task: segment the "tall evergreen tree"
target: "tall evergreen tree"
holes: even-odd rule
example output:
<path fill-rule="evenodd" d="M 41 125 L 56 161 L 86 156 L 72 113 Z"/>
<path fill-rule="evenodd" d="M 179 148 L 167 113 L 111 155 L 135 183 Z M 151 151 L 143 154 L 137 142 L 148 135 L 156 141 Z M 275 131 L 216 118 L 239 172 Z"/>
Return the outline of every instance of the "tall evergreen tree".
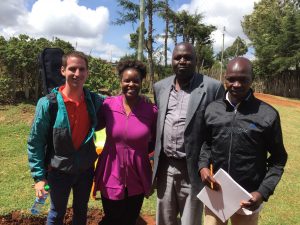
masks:
<path fill-rule="evenodd" d="M 256 62 L 258 75 L 263 76 L 268 76 L 281 74 L 282 72 L 290 70 L 298 70 L 300 61 L 299 52 L 300 52 L 299 23 L 299 6 L 292 0 L 287 0 L 283 1 L 279 0 L 263 0 L 254 4 L 254 10 L 251 15 L 246 15 L 242 24 L 244 31 L 252 43 L 252 45 L 255 49 Z"/>

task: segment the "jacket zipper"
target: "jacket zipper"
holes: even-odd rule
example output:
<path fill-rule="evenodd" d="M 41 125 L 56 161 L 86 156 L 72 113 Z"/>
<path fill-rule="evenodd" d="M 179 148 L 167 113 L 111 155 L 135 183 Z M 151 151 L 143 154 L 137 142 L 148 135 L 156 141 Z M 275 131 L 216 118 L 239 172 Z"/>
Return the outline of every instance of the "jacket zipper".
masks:
<path fill-rule="evenodd" d="M 233 142 L 233 125 L 235 122 L 237 111 L 237 107 L 234 108 L 234 113 L 233 118 L 231 124 L 230 140 L 229 154 L 228 159 L 228 168 L 227 172 L 230 174 L 231 157 Z"/>
<path fill-rule="evenodd" d="M 127 145 L 125 145 L 126 147 L 124 150 L 125 150 L 123 154 L 125 155 L 123 155 L 124 163 L 124 169 L 125 167 L 124 173 L 125 173 L 124 178 L 125 194 L 125 198 L 127 194 L 126 195 L 127 189 L 127 175 L 128 173 L 127 168 L 128 170 L 127 165 L 127 157 L 128 153 L 127 155 L 128 151 L 127 153 Z M 125 112 L 126 118 L 125 129 L 125 136 L 124 140 L 126 143 L 127 138 L 127 134 L 128 122 L 129 116 L 128 114 L 127 116 Z"/>

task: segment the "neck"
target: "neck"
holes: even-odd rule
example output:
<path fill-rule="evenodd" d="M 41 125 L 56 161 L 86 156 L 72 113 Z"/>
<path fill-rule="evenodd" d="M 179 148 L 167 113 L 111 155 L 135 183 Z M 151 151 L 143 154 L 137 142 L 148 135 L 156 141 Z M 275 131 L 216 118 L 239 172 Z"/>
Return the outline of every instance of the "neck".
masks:
<path fill-rule="evenodd" d="M 139 97 L 138 95 L 136 98 L 126 98 L 126 96 L 122 95 L 124 96 L 123 100 L 124 104 L 128 105 L 130 108 L 134 107 L 138 102 L 140 98 Z"/>
<path fill-rule="evenodd" d="M 181 89 L 189 84 L 192 78 L 191 76 L 191 78 L 183 80 L 181 79 L 176 78 L 175 81 L 175 86 L 176 90 L 181 90 Z"/>
<path fill-rule="evenodd" d="M 232 105 L 233 104 L 235 106 L 241 102 L 241 100 L 236 98 L 229 94 L 228 93 L 228 97 Z"/>
<path fill-rule="evenodd" d="M 81 97 L 83 93 L 83 89 L 71 89 L 67 84 L 64 89 L 62 91 L 63 94 L 72 100 L 76 101 L 80 101 Z"/>
<path fill-rule="evenodd" d="M 138 103 L 139 99 L 139 97 L 132 99 L 127 99 L 123 94 L 123 105 L 126 115 L 129 115 L 132 111 L 132 110 L 137 103 Z"/>

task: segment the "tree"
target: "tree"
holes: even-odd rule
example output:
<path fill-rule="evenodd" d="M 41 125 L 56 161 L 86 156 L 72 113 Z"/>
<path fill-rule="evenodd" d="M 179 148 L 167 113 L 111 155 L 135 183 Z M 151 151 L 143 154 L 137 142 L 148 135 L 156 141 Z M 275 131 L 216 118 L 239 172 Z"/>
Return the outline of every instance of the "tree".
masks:
<path fill-rule="evenodd" d="M 229 60 L 235 57 L 241 56 L 247 53 L 248 49 L 246 42 L 238 36 L 235 40 L 232 45 L 226 48 L 224 52 L 225 59 Z"/>
<path fill-rule="evenodd" d="M 34 40 L 27 35 L 21 34 L 18 38 L 14 37 L 9 39 L 5 51 L 3 52 L 2 59 L 6 65 L 8 73 L 10 74 L 13 81 L 13 95 L 15 96 L 17 89 L 23 91 L 26 99 L 29 99 L 29 93 L 31 86 L 34 82 L 32 74 L 34 70 L 34 65 L 36 65 L 36 58 L 32 57 L 37 55 L 37 50 L 34 44 Z"/>
<path fill-rule="evenodd" d="M 192 15 L 188 14 L 188 12 L 186 11 L 181 11 L 175 16 L 177 25 L 175 26 L 177 35 L 182 37 L 182 41 L 185 42 L 189 42 L 193 44 L 193 45 L 197 42 L 201 43 L 203 45 L 212 43 L 210 36 L 210 34 L 217 28 L 213 26 L 208 26 L 202 23 L 203 16 L 200 14 L 196 12 Z"/>
<path fill-rule="evenodd" d="M 244 31 L 251 41 L 254 48 L 255 48 L 256 64 L 259 72 L 258 76 L 267 76 L 278 75 L 284 71 L 295 70 L 299 70 L 300 57 L 299 55 L 300 49 L 299 42 L 300 44 L 299 29 L 299 8 L 295 1 L 289 0 L 282 1 L 280 0 L 263 0 L 254 4 L 254 10 L 251 15 L 246 15 L 242 24 Z"/>
<path fill-rule="evenodd" d="M 300 12 L 298 9 L 298 14 L 296 13 L 294 7 L 293 9 L 293 4 L 287 4 L 285 7 L 285 15 L 282 19 L 282 32 L 278 36 L 279 41 L 282 42 L 278 46 L 277 51 L 281 53 L 277 56 L 272 63 L 272 65 L 278 72 L 282 72 L 290 68 L 294 68 L 299 71 L 300 55 L 299 51 L 300 49 L 300 40 L 299 35 L 300 27 Z"/>
<path fill-rule="evenodd" d="M 47 47 L 59 47 L 63 49 L 67 52 L 74 49 L 70 43 L 64 41 L 57 38 L 52 42 L 44 38 L 35 39 L 30 37 L 27 35 L 22 34 L 17 37 L 12 37 L 7 41 L 3 38 L 0 39 L 0 61 L 1 65 L 5 65 L 5 69 L 8 77 L 12 80 L 12 94 L 15 98 L 17 92 L 24 93 L 24 97 L 29 100 L 32 96 L 36 100 L 41 92 L 40 88 L 41 80 L 38 74 L 38 69 L 37 58 L 43 49 Z"/>
<path fill-rule="evenodd" d="M 70 42 L 67 42 L 56 37 L 55 37 L 53 42 L 50 44 L 52 48 L 53 47 L 61 48 L 65 53 L 75 50 L 75 49 Z"/>
<path fill-rule="evenodd" d="M 115 70 L 111 64 L 101 59 L 95 58 L 89 56 L 89 76 L 86 82 L 85 86 L 91 90 L 97 93 L 100 93 L 104 91 L 109 93 L 116 94 L 118 93 L 119 87 L 119 78 L 115 71 Z"/>
<path fill-rule="evenodd" d="M 241 56 L 247 53 L 248 49 L 246 42 L 238 36 L 235 40 L 232 45 L 226 48 L 223 54 L 223 67 L 226 68 L 227 62 L 236 57 Z M 217 58 L 220 62 L 221 60 L 221 56 L 222 52 L 220 52 L 217 54 Z"/>
<path fill-rule="evenodd" d="M 214 63 L 213 49 L 212 44 L 200 45 L 202 44 L 196 44 L 195 50 L 196 48 L 197 61 L 196 66 L 197 64 L 197 72 L 199 73 L 205 69 L 211 68 Z"/>
<path fill-rule="evenodd" d="M 177 13 L 173 11 L 169 11 L 170 16 L 169 21 L 170 19 L 170 25 L 169 30 L 170 36 L 174 42 L 175 45 L 177 45 L 177 41 L 179 25 L 178 22 L 179 22 L 179 18 Z"/>
<path fill-rule="evenodd" d="M 137 28 L 136 32 L 130 34 L 130 38 L 129 47 L 134 50 L 134 53 L 131 55 L 135 57 L 132 59 L 136 59 L 137 58 L 137 54 L 139 34 L 139 28 Z M 144 54 L 143 53 L 141 61 L 145 61 L 145 59 L 146 59 Z M 146 29 L 145 31 L 144 29 L 144 38 L 147 33 Z"/>
<path fill-rule="evenodd" d="M 137 59 L 140 60 L 142 60 L 143 53 L 144 39 L 144 32 L 145 26 L 144 17 L 145 19 L 144 12 L 145 14 L 144 0 L 140 0 L 140 22 L 139 27 L 138 44 L 138 55 Z"/>
<path fill-rule="evenodd" d="M 159 15 L 161 17 L 165 20 L 165 28 L 163 37 L 164 39 L 164 66 L 167 67 L 167 57 L 168 45 L 169 31 L 170 25 L 170 21 L 174 13 L 170 7 L 169 4 L 169 0 L 158 1 L 158 7 L 160 12 Z"/>
<path fill-rule="evenodd" d="M 150 92 L 152 91 L 152 87 L 154 78 L 154 74 L 153 53 L 153 41 L 154 43 L 153 36 L 153 13 L 154 13 L 158 10 L 158 6 L 159 6 L 155 0 L 149 0 L 145 1 L 145 15 L 147 15 L 148 21 L 147 39 L 145 41 L 145 46 L 144 46 L 147 51 L 148 55 L 148 61 L 149 67 L 150 81 L 151 83 Z M 124 9 L 120 12 L 118 12 L 120 17 L 114 22 L 114 24 L 119 25 L 126 24 L 124 23 L 131 22 L 132 24 L 137 23 L 139 16 L 139 6 L 131 1 L 129 0 L 118 0 L 119 6 L 120 6 Z"/>

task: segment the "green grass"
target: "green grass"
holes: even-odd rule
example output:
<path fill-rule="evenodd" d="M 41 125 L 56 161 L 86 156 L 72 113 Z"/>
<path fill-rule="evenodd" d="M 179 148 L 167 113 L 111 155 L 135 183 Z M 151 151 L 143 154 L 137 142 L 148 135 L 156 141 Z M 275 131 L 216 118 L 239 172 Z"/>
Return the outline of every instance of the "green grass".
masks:
<path fill-rule="evenodd" d="M 35 106 L 27 104 L 22 104 L 15 106 L 0 106 L 0 196 L 0 216 L 15 210 L 21 210 L 27 215 L 34 199 L 34 191 L 31 186 L 33 182 L 30 175 L 27 159 L 26 143 Z M 285 146 L 289 155 L 288 162 L 283 177 L 274 194 L 264 206 L 260 216 L 260 224 L 265 225 L 281 225 L 300 224 L 300 206 L 299 202 L 300 196 L 300 176 L 298 175 L 300 170 L 300 141 L 299 137 L 300 131 L 300 108 L 278 106 L 274 105 L 280 111 Z M 145 200 L 143 206 L 142 213 L 153 215 L 155 214 L 156 198 L 155 194 Z M 101 201 L 91 200 L 89 206 L 93 208 L 101 208 Z M 105 135 L 104 132 L 98 133 L 102 139 Z M 46 207 L 48 207 L 49 200 Z"/>
<path fill-rule="evenodd" d="M 30 176 L 27 158 L 26 145 L 26 141 L 28 134 L 30 121 L 25 117 L 22 114 L 29 111 L 31 116 L 34 110 L 34 106 L 28 105 L 17 105 L 19 106 L 1 107 L 0 110 L 0 120 L 1 124 L 0 129 L 0 182 L 0 214 L 4 214 L 14 210 L 25 210 L 29 208 L 31 203 L 33 203 L 34 193 L 31 188 L 32 180 Z"/>
<path fill-rule="evenodd" d="M 300 224 L 300 218 L 299 214 L 300 210 L 300 206 L 299 202 L 300 196 L 300 179 L 299 175 L 300 167 L 300 141 L 299 137 L 300 131 L 300 108 L 284 107 L 275 105 L 275 108 L 280 112 L 283 134 L 285 147 L 288 153 L 288 159 L 282 179 L 276 189 L 274 195 L 270 197 L 269 201 L 265 204 L 261 214 L 261 224 L 272 225 L 278 224 L 283 225 Z"/>

